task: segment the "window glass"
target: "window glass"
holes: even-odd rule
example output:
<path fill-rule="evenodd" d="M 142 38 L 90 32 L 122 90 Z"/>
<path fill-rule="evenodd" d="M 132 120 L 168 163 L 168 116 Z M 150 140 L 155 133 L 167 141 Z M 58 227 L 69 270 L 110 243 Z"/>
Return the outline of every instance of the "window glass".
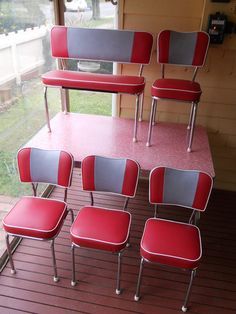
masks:
<path fill-rule="evenodd" d="M 114 28 L 115 10 L 115 6 L 110 1 L 100 0 L 74 0 L 70 1 L 64 0 L 65 8 L 65 25 L 68 26 L 74 27 L 95 28 L 110 29 Z M 76 112 L 85 113 L 106 115 L 110 116 L 112 112 L 112 95 L 92 92 L 75 91 L 69 90 L 70 98 L 70 105 L 71 111 Z M 92 72 L 108 74 L 113 72 L 113 63 L 109 62 L 102 62 L 78 60 L 69 60 L 67 65 L 69 70 L 88 72 Z"/>
<path fill-rule="evenodd" d="M 43 87 L 41 83 L 41 74 L 55 67 L 55 62 L 51 57 L 50 51 L 49 32 L 54 22 L 53 17 L 53 2 L 46 0 L 1 0 L 0 3 L 0 223 L 3 217 L 21 195 L 31 192 L 31 186 L 19 182 L 17 170 L 16 157 L 18 149 L 28 141 L 41 127 L 45 125 L 45 115 L 43 95 Z M 60 109 L 60 97 L 58 89 L 53 89 L 49 95 L 51 116 Z M 2 251 L 3 239 L 3 235 L 2 226 L 0 226 L 0 248 Z M 40 186 L 41 190 L 46 187 Z"/>

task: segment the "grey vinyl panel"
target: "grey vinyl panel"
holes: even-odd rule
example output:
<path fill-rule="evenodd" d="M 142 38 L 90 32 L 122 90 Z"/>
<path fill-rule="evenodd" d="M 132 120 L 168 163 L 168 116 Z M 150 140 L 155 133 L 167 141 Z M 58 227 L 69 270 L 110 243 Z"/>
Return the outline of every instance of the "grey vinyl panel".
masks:
<path fill-rule="evenodd" d="M 192 65 L 192 63 L 194 56 L 197 38 L 197 33 L 191 32 L 193 33 L 182 33 L 171 31 L 170 35 L 169 52 L 169 63 L 176 64 L 188 65 Z"/>
<path fill-rule="evenodd" d="M 95 190 L 99 191 L 110 192 L 121 194 L 122 190 L 125 172 L 126 166 L 126 160 L 124 159 L 112 159 L 104 157 L 96 156 L 95 159 L 95 171 L 94 175 L 95 185 Z"/>
<path fill-rule="evenodd" d="M 101 29 L 96 29 L 68 28 L 67 36 L 68 52 L 70 58 L 75 58 L 91 60 L 101 60 L 123 62 L 130 62 L 132 55 L 134 32 L 130 31 L 109 30 Z"/>
<path fill-rule="evenodd" d="M 42 182 L 46 183 L 57 184 L 58 182 L 58 171 L 60 155 L 60 151 L 50 151 L 34 148 L 31 149 L 30 160 L 30 166 L 31 178 L 33 182 Z"/>
<path fill-rule="evenodd" d="M 186 171 L 166 168 L 165 172 L 164 181 L 164 193 L 163 197 L 164 203 L 181 205 L 191 207 L 193 203 L 195 195 L 199 177 L 199 173 L 195 171 Z"/>

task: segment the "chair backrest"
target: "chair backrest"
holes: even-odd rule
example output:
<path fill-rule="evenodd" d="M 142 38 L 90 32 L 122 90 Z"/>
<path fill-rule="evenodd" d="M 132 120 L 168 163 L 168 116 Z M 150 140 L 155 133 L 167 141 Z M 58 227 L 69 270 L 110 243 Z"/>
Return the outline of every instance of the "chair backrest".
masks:
<path fill-rule="evenodd" d="M 213 181 L 212 177 L 207 173 L 195 170 L 181 170 L 172 168 L 164 167 L 156 167 L 151 171 L 149 181 L 149 199 L 150 203 L 154 204 L 163 205 L 173 205 L 185 207 L 193 209 L 199 211 L 205 211 L 210 195 L 212 189 Z"/>
<path fill-rule="evenodd" d="M 84 158 L 82 162 L 82 188 L 87 191 L 94 192 L 92 191 L 111 193 L 125 196 L 131 198 L 135 196 L 136 191 L 138 182 L 139 172 L 140 167 L 136 161 L 130 159 L 120 158 L 115 158 L 96 156 L 92 155 Z"/>
<path fill-rule="evenodd" d="M 164 64 L 170 64 L 190 66 L 198 67 L 203 66 L 205 61 L 208 49 L 209 43 L 209 35 L 205 32 L 201 31 L 191 32 L 179 32 L 171 30 L 164 30 L 159 33 L 157 40 L 158 62 Z"/>
<path fill-rule="evenodd" d="M 151 53 L 153 42 L 153 37 L 150 33 L 144 32 L 107 29 L 93 29 L 58 26 L 54 26 L 51 31 L 51 42 L 52 56 L 59 58 L 70 58 L 86 60 L 108 61 L 115 62 L 128 63 L 149 64 Z"/>
<path fill-rule="evenodd" d="M 68 188 L 71 184 L 73 165 L 73 156 L 69 153 L 65 151 L 57 150 L 48 150 L 36 148 L 28 147 L 20 149 L 17 155 L 19 174 L 21 182 L 36 183 L 44 183 L 51 184 Z"/>

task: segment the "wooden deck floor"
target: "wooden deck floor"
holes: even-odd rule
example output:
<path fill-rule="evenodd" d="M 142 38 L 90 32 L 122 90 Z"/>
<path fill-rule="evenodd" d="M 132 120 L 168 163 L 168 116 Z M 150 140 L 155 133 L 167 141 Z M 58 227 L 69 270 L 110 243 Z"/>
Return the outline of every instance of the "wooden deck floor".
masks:
<path fill-rule="evenodd" d="M 69 232 L 70 222 L 68 218 L 56 242 L 56 252 L 59 274 L 61 279 L 59 283 L 53 283 L 52 278 L 51 256 L 48 243 L 24 239 L 14 254 L 14 258 L 17 270 L 17 275 L 10 275 L 9 264 L 0 275 L 0 313 L 23 313 L 81 313 L 112 314 L 123 313 L 172 314 L 179 313 L 186 290 L 188 277 L 186 273 L 176 270 L 149 265 L 145 266 L 142 289 L 142 299 L 138 303 L 133 300 L 137 279 L 139 264 L 139 243 L 145 220 L 154 214 L 148 203 L 148 193 L 147 182 L 144 181 L 140 183 L 136 198 L 130 201 L 128 209 L 132 214 L 131 247 L 126 250 L 123 259 L 122 282 L 123 293 L 119 296 L 115 295 L 116 257 L 110 254 L 80 249 L 76 249 L 76 265 L 78 284 L 75 288 L 70 287 L 71 273 L 71 262 Z M 203 259 L 194 283 L 189 313 L 208 314 L 215 314 L 236 313 L 236 249 L 235 240 L 236 236 L 235 199 L 235 193 L 218 191 L 213 192 L 207 211 L 202 215 L 200 225 L 203 241 Z M 81 206 L 89 202 L 88 194 L 80 189 L 80 174 L 77 168 L 74 173 L 73 184 L 68 195 L 69 206 L 77 212 Z M 95 204 L 111 207 L 121 208 L 123 203 L 120 197 L 113 198 L 100 195 L 95 200 Z M 161 210 L 161 217 L 170 217 L 170 212 L 176 217 L 185 219 L 185 215 L 180 214 L 177 209 Z M 52 192 L 52 197 L 62 198 L 61 190 L 57 189 Z"/>

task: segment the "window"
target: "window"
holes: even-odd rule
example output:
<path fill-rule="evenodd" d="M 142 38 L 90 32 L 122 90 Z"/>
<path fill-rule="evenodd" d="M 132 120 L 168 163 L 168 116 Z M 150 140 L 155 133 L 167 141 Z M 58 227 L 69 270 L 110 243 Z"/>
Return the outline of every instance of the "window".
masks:
<path fill-rule="evenodd" d="M 55 67 L 55 63 L 51 57 L 50 52 L 49 33 L 50 29 L 54 22 L 53 17 L 53 3 L 47 0 L 2 0 L 0 3 L 0 112 L 0 221 L 15 202 L 19 196 L 26 193 L 26 189 L 31 189 L 28 185 L 19 184 L 16 161 L 16 154 L 19 148 L 27 142 L 41 127 L 45 125 L 45 114 L 43 96 L 43 88 L 40 77 L 42 73 Z M 60 107 L 60 95 L 58 89 L 54 89 L 50 95 L 50 111 L 57 112 Z M 4 243 L 3 238 L 3 233 L 0 226 L 0 254 Z"/>
<path fill-rule="evenodd" d="M 74 0 L 70 1 L 64 0 L 65 8 L 65 25 L 75 27 L 98 28 L 114 28 L 115 12 L 115 6 L 110 1 L 100 0 Z M 83 91 L 75 91 L 69 90 L 70 100 L 70 107 L 72 112 L 76 112 L 93 114 L 108 115 L 108 116 L 112 114 L 112 94 L 107 94 Z M 95 72 L 104 73 L 112 73 L 113 69 L 113 63 L 103 62 L 68 60 L 68 67 L 70 70 Z"/>

